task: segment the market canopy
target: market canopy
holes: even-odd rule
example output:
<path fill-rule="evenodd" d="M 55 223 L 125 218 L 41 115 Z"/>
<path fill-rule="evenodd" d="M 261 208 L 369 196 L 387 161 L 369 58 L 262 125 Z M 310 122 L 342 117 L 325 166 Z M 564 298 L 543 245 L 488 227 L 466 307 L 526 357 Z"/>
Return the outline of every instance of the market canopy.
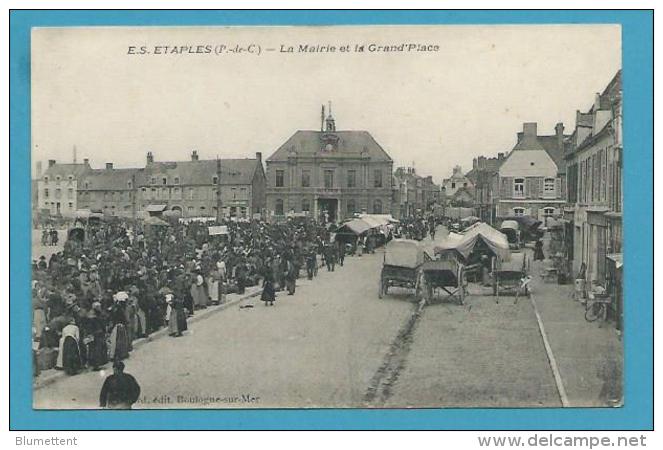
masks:
<path fill-rule="evenodd" d="M 169 226 L 169 224 L 163 220 L 152 216 L 145 219 L 144 222 L 146 225 L 157 226 Z"/>
<path fill-rule="evenodd" d="M 167 208 L 167 204 L 150 204 L 152 205 L 147 205 L 146 210 L 148 212 L 162 212 Z"/>
<path fill-rule="evenodd" d="M 400 221 L 396 219 L 395 220 L 391 214 L 363 214 L 359 215 L 359 219 L 367 219 L 372 220 L 381 224 L 384 225 L 395 223 L 400 223 Z"/>
<path fill-rule="evenodd" d="M 513 220 L 504 220 L 501 225 L 499 229 L 508 229 L 519 230 L 519 225 L 517 221 Z"/>
<path fill-rule="evenodd" d="M 394 239 L 387 244 L 385 248 L 384 264 L 394 266 L 412 268 L 418 268 L 423 262 L 423 248 L 419 242 L 413 240 L 401 239 Z"/>
<path fill-rule="evenodd" d="M 481 222 L 468 227 L 462 234 L 450 233 L 445 240 L 439 243 L 435 248 L 436 254 L 452 251 L 456 252 L 466 259 L 469 257 L 478 242 L 482 242 L 499 258 L 504 261 L 510 260 L 510 253 L 508 241 L 505 235 L 486 224 Z"/>
<path fill-rule="evenodd" d="M 348 232 L 353 233 L 359 235 L 372 228 L 368 223 L 361 219 L 352 219 L 341 226 L 338 231 L 339 233 Z"/>

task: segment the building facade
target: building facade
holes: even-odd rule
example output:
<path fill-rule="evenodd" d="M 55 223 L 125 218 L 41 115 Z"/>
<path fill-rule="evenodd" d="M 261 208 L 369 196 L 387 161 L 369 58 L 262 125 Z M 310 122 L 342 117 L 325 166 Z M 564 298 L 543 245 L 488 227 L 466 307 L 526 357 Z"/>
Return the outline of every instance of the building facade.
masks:
<path fill-rule="evenodd" d="M 121 169 L 114 168 L 113 163 L 106 163 L 105 169 L 93 169 L 86 173 L 80 180 L 77 194 L 78 208 L 96 211 L 109 215 L 121 217 L 133 217 L 137 209 L 136 197 L 137 193 L 136 186 L 140 184 L 144 175 L 144 169 L 137 169 L 133 168 Z"/>
<path fill-rule="evenodd" d="M 394 180 L 394 189 L 396 190 L 394 210 L 393 216 L 399 219 L 410 216 L 414 216 L 419 212 L 423 211 L 425 207 L 424 178 L 418 175 L 414 167 L 398 167 L 395 171 L 393 176 Z"/>
<path fill-rule="evenodd" d="M 255 159 L 238 159 L 200 160 L 197 151 L 191 152 L 190 161 L 155 161 L 154 156 L 150 151 L 147 155 L 145 174 L 139 187 L 138 197 L 139 211 L 145 211 L 160 207 L 164 210 L 169 210 L 179 214 L 183 217 L 216 217 L 220 203 L 220 217 L 252 218 L 254 214 L 262 214 L 265 204 L 265 177 L 261 153 L 256 153 Z M 216 197 L 218 189 L 221 197 Z"/>
<path fill-rule="evenodd" d="M 448 199 L 453 199 L 458 190 L 464 189 L 466 191 L 472 192 L 474 188 L 472 181 L 463 173 L 461 166 L 457 165 L 453 169 L 452 175 L 448 178 L 443 179 L 442 184 L 442 189 L 444 190 L 445 194 Z"/>
<path fill-rule="evenodd" d="M 55 216 L 73 217 L 78 207 L 77 191 L 80 179 L 92 170 L 87 159 L 82 163 L 57 163 L 56 160 L 49 160 L 47 169 L 38 179 L 36 184 L 38 209 Z"/>
<path fill-rule="evenodd" d="M 297 131 L 266 160 L 266 174 L 267 178 L 266 201 L 269 214 L 276 217 L 284 217 L 290 213 L 302 213 L 332 221 L 338 221 L 361 212 L 383 214 L 391 212 L 392 192 L 392 159 L 367 131 L 338 130 L 330 111 L 326 119 L 323 108 L 320 131 Z"/>
<path fill-rule="evenodd" d="M 155 161 L 153 153 L 148 151 L 145 168 L 115 169 L 112 163 L 107 163 L 105 169 L 93 170 L 86 174 L 79 186 L 78 196 L 80 208 L 101 211 L 110 215 L 125 217 L 143 217 L 150 211 L 170 211 L 183 217 L 217 217 L 219 202 L 221 206 L 221 217 L 249 218 L 264 211 L 265 176 L 260 152 L 252 159 L 200 160 L 196 151 L 192 151 L 190 161 Z M 217 199 L 217 188 L 221 194 Z"/>
<path fill-rule="evenodd" d="M 566 199 L 566 185 L 564 152 L 568 137 L 563 133 L 564 127 L 560 122 L 555 126 L 555 135 L 537 135 L 537 123 L 524 123 L 522 132 L 517 134 L 517 143 L 501 164 L 493 181 L 492 193 L 497 217 L 529 215 L 545 222 L 548 217 L 561 217 Z"/>
<path fill-rule="evenodd" d="M 572 261 L 574 273 L 578 272 L 583 262 L 586 267 L 586 279 L 590 282 L 594 281 L 604 286 L 609 278 L 609 266 L 617 260 L 621 260 L 622 250 L 622 218 L 623 204 L 622 173 L 623 169 L 622 120 L 622 91 L 620 70 L 601 94 L 596 94 L 593 105 L 587 113 L 576 112 L 576 127 L 571 139 L 572 145 L 566 156 L 567 163 L 568 199 L 567 217 L 572 225 L 572 249 L 569 256 Z"/>
<path fill-rule="evenodd" d="M 473 159 L 473 167 L 466 175 L 474 187 L 474 207 L 477 215 L 482 221 L 492 224 L 496 215 L 493 202 L 493 191 L 494 179 L 497 175 L 500 167 L 505 158 L 504 153 L 498 153 L 497 157 L 490 157 L 480 156 Z"/>

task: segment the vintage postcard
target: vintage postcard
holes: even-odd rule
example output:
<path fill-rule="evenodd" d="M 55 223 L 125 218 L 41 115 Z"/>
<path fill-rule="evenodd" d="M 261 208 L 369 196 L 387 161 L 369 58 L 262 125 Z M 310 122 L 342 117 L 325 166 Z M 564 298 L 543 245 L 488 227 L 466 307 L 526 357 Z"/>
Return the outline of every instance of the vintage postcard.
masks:
<path fill-rule="evenodd" d="M 623 261 L 622 238 L 623 185 L 621 33 L 620 25 L 414 26 L 114 27 L 33 28 L 31 42 L 32 286 L 33 409 L 367 408 L 502 408 L 615 407 L 623 406 Z"/>

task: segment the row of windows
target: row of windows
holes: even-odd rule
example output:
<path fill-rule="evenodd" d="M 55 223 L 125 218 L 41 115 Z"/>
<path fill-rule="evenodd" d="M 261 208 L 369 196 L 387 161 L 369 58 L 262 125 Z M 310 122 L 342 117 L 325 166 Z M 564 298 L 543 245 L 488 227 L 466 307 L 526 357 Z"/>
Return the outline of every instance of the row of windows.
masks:
<path fill-rule="evenodd" d="M 516 216 L 524 216 L 526 211 L 525 208 L 521 207 L 514 207 L 513 210 L 513 215 Z M 544 216 L 549 217 L 554 215 L 555 213 L 555 208 L 553 207 L 545 207 L 544 209 L 543 207 L 543 212 Z"/>
<path fill-rule="evenodd" d="M 56 183 L 59 184 L 59 183 L 62 179 L 63 178 L 59 175 L 56 175 L 55 178 Z M 49 176 L 47 175 L 46 174 L 43 178 L 44 182 L 48 183 L 49 181 Z M 73 175 L 68 175 L 67 178 L 68 181 L 73 181 L 74 179 Z"/>
<path fill-rule="evenodd" d="M 153 185 L 161 184 L 162 185 L 168 185 L 168 177 L 164 176 L 152 176 L 150 179 L 150 184 Z M 172 184 L 180 184 L 180 177 L 175 175 L 172 179 Z M 218 176 L 213 176 L 210 184 L 218 185 Z"/>
<path fill-rule="evenodd" d="M 600 202 L 608 202 L 613 209 L 617 211 L 621 209 L 621 175 L 618 164 L 610 158 L 609 160 L 607 149 L 602 149 L 584 160 L 582 160 L 576 170 L 577 184 L 577 191 L 576 197 L 581 203 Z"/>
<path fill-rule="evenodd" d="M 56 188 L 54 194 L 54 198 L 59 199 L 61 198 L 62 194 L 62 192 L 60 188 Z M 73 188 L 68 188 L 67 191 L 67 198 L 72 199 L 74 198 L 74 192 Z M 43 192 L 44 198 L 49 198 L 50 196 L 50 192 L 48 188 L 45 188 Z"/>
<path fill-rule="evenodd" d="M 325 188 L 334 188 L 335 186 L 334 180 L 335 174 L 335 169 L 323 169 L 323 182 Z M 346 173 L 345 187 L 352 188 L 357 187 L 357 170 L 348 170 Z M 285 187 L 285 171 L 281 169 L 277 169 L 275 172 L 275 187 Z M 311 187 L 311 170 L 306 169 L 301 172 L 301 187 Z M 373 187 L 378 188 L 383 187 L 383 174 L 382 170 L 374 170 Z"/>
<path fill-rule="evenodd" d="M 345 202 L 346 206 L 346 211 L 347 215 L 351 215 L 357 212 L 357 205 L 354 199 L 350 199 Z M 379 199 L 375 199 L 373 203 L 373 207 L 372 214 L 383 214 L 383 202 Z M 275 199 L 275 215 L 284 215 L 284 203 L 283 199 Z M 309 199 L 303 199 L 301 203 L 301 212 L 311 212 L 311 203 Z"/>
<path fill-rule="evenodd" d="M 543 198 L 554 198 L 556 195 L 556 182 L 555 178 L 545 178 L 543 181 Z M 513 183 L 513 198 L 526 198 L 525 187 L 525 178 L 514 178 Z"/>
<path fill-rule="evenodd" d="M 61 205 L 61 203 L 59 202 L 45 202 L 44 205 L 45 207 L 56 208 L 59 212 Z M 67 208 L 70 210 L 73 210 L 73 202 L 68 202 L 67 204 Z"/>
<path fill-rule="evenodd" d="M 197 188 L 171 188 L 161 188 L 147 188 L 142 188 L 143 197 L 153 199 L 171 199 L 178 200 L 185 198 L 190 200 L 199 199 L 215 199 L 217 194 L 217 189 Z M 246 187 L 237 188 L 232 186 L 229 190 L 233 199 L 237 199 L 239 193 L 239 199 L 247 199 L 248 191 Z"/>

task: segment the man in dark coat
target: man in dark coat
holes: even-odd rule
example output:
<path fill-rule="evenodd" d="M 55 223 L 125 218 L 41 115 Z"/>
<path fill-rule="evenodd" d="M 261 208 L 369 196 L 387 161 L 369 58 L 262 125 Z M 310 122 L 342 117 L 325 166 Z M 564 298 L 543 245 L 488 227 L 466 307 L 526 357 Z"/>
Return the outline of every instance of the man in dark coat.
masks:
<path fill-rule="evenodd" d="M 131 409 L 132 405 L 138 400 L 141 390 L 139 385 L 136 380 L 132 375 L 124 373 L 124 363 L 120 361 L 116 361 L 113 365 L 114 373 L 106 378 L 102 387 L 100 394 L 100 406 L 104 408 L 113 409 Z"/>
<path fill-rule="evenodd" d="M 543 243 L 541 239 L 540 239 L 535 243 L 534 256 L 534 260 L 536 261 L 541 260 L 542 262 L 545 258 L 543 250 Z"/>
<path fill-rule="evenodd" d="M 306 256 L 307 279 L 312 280 L 315 273 L 316 263 L 317 265 L 317 260 L 315 250 L 312 246 L 308 252 Z"/>
<path fill-rule="evenodd" d="M 337 258 L 338 264 L 342 267 L 344 264 L 345 252 L 346 254 L 345 244 L 343 241 L 339 241 L 336 243 L 337 249 Z"/>

